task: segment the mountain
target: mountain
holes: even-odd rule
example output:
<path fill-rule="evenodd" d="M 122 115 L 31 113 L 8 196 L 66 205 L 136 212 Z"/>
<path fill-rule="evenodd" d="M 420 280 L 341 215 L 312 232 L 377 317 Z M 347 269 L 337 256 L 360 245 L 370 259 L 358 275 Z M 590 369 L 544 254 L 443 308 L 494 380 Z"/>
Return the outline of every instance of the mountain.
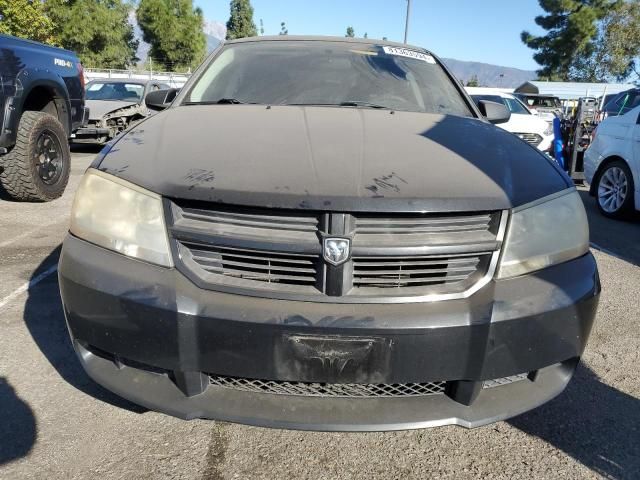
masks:
<path fill-rule="evenodd" d="M 511 88 L 519 87 L 522 83 L 538 78 L 536 71 L 530 71 L 477 62 L 443 58 L 442 60 L 457 78 L 461 79 L 465 85 L 474 75 L 478 77 L 478 82 L 480 86 Z"/>
<path fill-rule="evenodd" d="M 477 76 L 480 86 L 491 86 L 509 88 L 514 88 L 527 81 L 537 79 L 537 74 L 533 71 L 529 71 L 477 62 L 443 58 L 444 62 L 456 77 L 466 84 L 473 76 Z M 226 24 L 216 21 L 204 21 L 203 30 L 206 38 L 208 54 L 214 50 L 224 39 L 226 35 Z M 137 55 L 141 63 L 147 62 L 149 45 L 142 40 L 142 33 L 137 23 L 133 9 L 129 16 L 129 21 L 134 27 L 134 35 L 140 41 Z"/>

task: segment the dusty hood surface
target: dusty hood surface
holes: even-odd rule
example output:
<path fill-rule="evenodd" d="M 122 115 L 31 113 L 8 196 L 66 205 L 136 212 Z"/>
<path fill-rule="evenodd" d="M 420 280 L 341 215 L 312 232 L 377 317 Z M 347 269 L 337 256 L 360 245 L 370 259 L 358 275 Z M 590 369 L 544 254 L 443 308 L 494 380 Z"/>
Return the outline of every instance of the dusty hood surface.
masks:
<path fill-rule="evenodd" d="M 338 211 L 461 211 L 502 209 L 520 205 L 569 187 L 571 182 L 550 161 L 517 137 L 480 120 L 438 115 L 355 108 L 231 105 L 213 106 L 182 106 L 169 109 L 142 122 L 117 142 L 99 165 L 101 169 L 166 196 L 246 205 Z"/>
<path fill-rule="evenodd" d="M 97 120 L 101 119 L 104 115 L 112 111 L 125 107 L 138 104 L 137 102 L 133 102 L 112 100 L 86 100 L 85 103 L 89 110 L 89 120 Z"/>

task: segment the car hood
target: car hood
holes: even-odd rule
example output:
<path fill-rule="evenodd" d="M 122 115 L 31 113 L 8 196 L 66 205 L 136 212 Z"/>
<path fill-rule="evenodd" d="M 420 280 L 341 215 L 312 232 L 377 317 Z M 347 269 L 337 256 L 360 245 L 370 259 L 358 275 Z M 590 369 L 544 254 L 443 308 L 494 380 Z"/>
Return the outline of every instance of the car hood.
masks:
<path fill-rule="evenodd" d="M 548 122 L 547 122 L 541 118 L 534 115 L 524 114 L 512 114 L 508 122 L 498 125 L 503 129 L 513 133 L 534 133 L 546 137 L 545 132 L 549 126 Z"/>
<path fill-rule="evenodd" d="M 472 118 L 357 108 L 236 105 L 174 107 L 145 120 L 120 138 L 95 166 L 164 196 L 243 205 L 340 211 L 457 211 L 505 209 L 526 203 L 569 187 L 570 182 L 551 161 L 518 138 L 488 123 Z"/>
<path fill-rule="evenodd" d="M 113 101 L 105 100 L 86 100 L 85 104 L 89 109 L 89 120 L 99 120 L 106 114 L 124 107 L 126 107 L 137 104 L 137 102 L 111 100 Z"/>

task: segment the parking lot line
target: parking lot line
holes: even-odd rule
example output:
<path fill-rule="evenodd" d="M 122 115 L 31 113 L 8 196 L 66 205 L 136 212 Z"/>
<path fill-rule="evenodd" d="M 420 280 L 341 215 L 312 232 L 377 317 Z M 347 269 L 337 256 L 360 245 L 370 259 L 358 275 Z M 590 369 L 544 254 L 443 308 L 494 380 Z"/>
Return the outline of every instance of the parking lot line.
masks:
<path fill-rule="evenodd" d="M 22 285 L 0 300 L 0 308 L 1 308 L 7 305 L 13 300 L 33 287 L 52 274 L 57 271 L 57 264 L 55 264 Z"/>

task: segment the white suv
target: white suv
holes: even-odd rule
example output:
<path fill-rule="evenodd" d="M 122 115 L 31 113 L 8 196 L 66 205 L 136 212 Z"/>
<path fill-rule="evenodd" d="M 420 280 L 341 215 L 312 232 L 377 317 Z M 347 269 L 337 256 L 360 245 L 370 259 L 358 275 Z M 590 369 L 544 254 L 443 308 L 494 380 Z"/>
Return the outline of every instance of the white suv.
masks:
<path fill-rule="evenodd" d="M 616 218 L 623 217 L 635 209 L 640 211 L 640 107 L 636 107 L 624 115 L 605 119 L 597 128 L 595 137 L 585 154 L 584 161 L 585 178 L 590 184 L 590 193 L 596 196 L 599 210 L 606 216 Z"/>
<path fill-rule="evenodd" d="M 491 101 L 504 104 L 511 111 L 511 116 L 509 121 L 498 125 L 500 127 L 518 136 L 540 150 L 546 152 L 552 151 L 553 147 L 554 134 L 552 125 L 539 117 L 532 114 L 530 110 L 519 99 L 512 95 L 492 88 L 466 87 L 466 90 L 476 103 L 482 100 Z"/>

